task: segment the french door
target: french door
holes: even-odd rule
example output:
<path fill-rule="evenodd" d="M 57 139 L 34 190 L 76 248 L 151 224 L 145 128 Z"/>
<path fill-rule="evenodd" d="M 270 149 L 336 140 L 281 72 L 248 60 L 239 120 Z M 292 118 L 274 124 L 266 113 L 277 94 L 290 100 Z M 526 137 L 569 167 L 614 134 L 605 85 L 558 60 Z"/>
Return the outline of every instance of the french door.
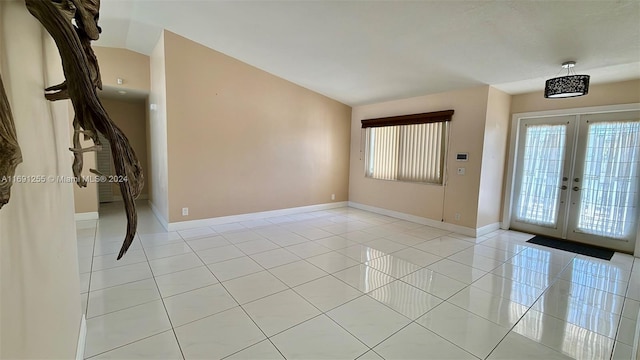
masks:
<path fill-rule="evenodd" d="M 640 201 L 640 111 L 627 111 L 622 112 L 523 119 L 520 123 L 516 160 L 513 202 L 510 227 L 518 230 L 601 246 L 620 251 L 633 252 L 637 233 Z"/>

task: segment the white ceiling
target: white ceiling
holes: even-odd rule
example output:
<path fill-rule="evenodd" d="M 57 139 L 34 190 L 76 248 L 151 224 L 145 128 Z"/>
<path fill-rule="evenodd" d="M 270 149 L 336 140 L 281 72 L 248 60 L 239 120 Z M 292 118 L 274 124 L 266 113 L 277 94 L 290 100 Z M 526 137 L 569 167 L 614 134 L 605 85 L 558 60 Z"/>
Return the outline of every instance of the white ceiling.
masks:
<path fill-rule="evenodd" d="M 590 74 L 592 84 L 640 78 L 640 1 L 286 1 L 102 0 L 100 19 L 103 33 L 96 45 L 125 48 L 145 54 L 150 54 L 163 28 L 351 106 L 489 84 L 512 94 L 541 90 L 546 79 L 558 75 L 562 61 L 577 60 L 576 72 Z"/>

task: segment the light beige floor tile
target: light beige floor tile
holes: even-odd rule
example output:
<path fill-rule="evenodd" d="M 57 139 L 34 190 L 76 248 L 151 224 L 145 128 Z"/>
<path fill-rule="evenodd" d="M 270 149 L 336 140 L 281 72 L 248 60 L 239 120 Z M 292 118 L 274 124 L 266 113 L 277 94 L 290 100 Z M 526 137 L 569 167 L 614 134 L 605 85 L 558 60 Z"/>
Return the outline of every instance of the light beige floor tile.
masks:
<path fill-rule="evenodd" d="M 428 266 L 427 269 L 429 269 L 449 277 L 464 283 L 466 284 L 470 284 L 478 279 L 488 272 L 482 270 L 473 268 L 469 266 L 452 261 L 447 259 L 442 260 Z"/>
<path fill-rule="evenodd" d="M 93 291 L 89 293 L 87 313 L 87 318 L 91 318 L 155 300 L 160 298 L 156 284 L 154 279 L 144 279 L 146 280 L 137 281 L 100 290 Z"/>
<path fill-rule="evenodd" d="M 386 359 L 404 359 L 408 360 L 425 359 L 434 359 L 441 360 L 445 359 L 458 360 L 468 359 L 473 360 L 478 359 L 471 354 L 458 347 L 432 332 L 416 324 L 411 324 L 390 337 L 374 348 L 374 350 Z"/>
<path fill-rule="evenodd" d="M 512 360 L 517 359 L 528 359 L 532 360 L 536 359 L 543 360 L 568 360 L 573 358 L 556 351 L 528 338 L 513 332 L 510 332 L 491 354 L 488 359 Z"/>
<path fill-rule="evenodd" d="M 405 276 L 420 269 L 420 266 L 396 257 L 392 255 L 388 255 L 368 261 L 365 264 L 382 272 L 391 276 L 395 278 L 400 278 Z"/>
<path fill-rule="evenodd" d="M 417 323 L 423 326 L 441 336 L 474 355 L 480 358 L 484 358 L 488 356 L 493 349 L 502 339 L 508 333 L 509 328 L 501 326 L 465 310 L 446 302 L 444 302 L 417 320 Z"/>
<path fill-rule="evenodd" d="M 320 255 L 319 255 L 305 259 L 309 262 L 323 270 L 330 273 L 340 271 L 358 264 L 356 261 L 339 253 L 335 252 L 332 252 Z"/>
<path fill-rule="evenodd" d="M 613 350 L 614 340 L 588 330 L 534 310 L 529 310 L 516 326 L 512 330 L 517 333 L 542 344 L 575 359 L 598 359 L 609 358 Z"/>
<path fill-rule="evenodd" d="M 230 356 L 224 359 L 233 360 L 285 360 L 280 353 L 269 340 L 265 340 L 257 344 L 253 345 Z"/>
<path fill-rule="evenodd" d="M 223 285 L 240 304 L 243 304 L 275 293 L 286 289 L 287 286 L 267 271 L 263 271 L 224 282 Z"/>
<path fill-rule="evenodd" d="M 504 327 L 510 328 L 518 322 L 527 311 L 528 307 L 505 298 L 493 295 L 478 288 L 474 287 L 467 287 L 451 297 L 447 301 L 474 314 L 484 318 Z"/>
<path fill-rule="evenodd" d="M 298 244 L 285 247 L 289 251 L 304 259 L 323 254 L 331 252 L 331 249 L 325 247 L 321 245 L 317 244 L 313 242 L 306 242 Z"/>
<path fill-rule="evenodd" d="M 130 249 L 124 257 L 117 261 L 117 256 L 114 254 L 93 257 L 92 271 L 98 271 L 128 265 L 134 264 L 147 261 L 146 255 L 142 249 L 134 250 Z"/>
<path fill-rule="evenodd" d="M 87 339 L 85 351 L 85 356 L 90 357 L 156 334 L 169 330 L 171 326 L 163 305 L 161 300 L 151 302 L 93 318 L 87 320 Z"/>
<path fill-rule="evenodd" d="M 408 275 L 400 279 L 400 280 L 418 288 L 419 289 L 443 299 L 447 299 L 451 296 L 467 286 L 467 284 L 441 274 L 427 268 L 424 268 Z"/>
<path fill-rule="evenodd" d="M 366 293 L 372 291 L 393 281 L 394 281 L 394 278 L 382 272 L 363 264 L 361 264 L 333 273 L 333 276 L 337 278 L 362 292 Z"/>
<path fill-rule="evenodd" d="M 231 243 L 223 237 L 219 235 L 215 235 L 217 236 L 212 236 L 194 239 L 190 239 L 186 241 L 189 245 L 194 251 L 198 251 L 203 250 L 220 247 L 228 245 L 231 245 Z"/>
<path fill-rule="evenodd" d="M 263 298 L 243 305 L 243 307 L 249 315 L 263 331 L 267 336 L 271 336 L 298 324 L 319 314 L 321 312 L 299 295 L 291 290 L 287 290 Z"/>
<path fill-rule="evenodd" d="M 367 294 L 380 302 L 409 318 L 414 320 L 423 315 L 430 310 L 440 304 L 443 300 L 435 296 L 420 290 L 402 281 L 397 280 L 389 284 L 383 286 Z"/>
<path fill-rule="evenodd" d="M 192 253 L 192 249 L 190 247 L 187 243 L 183 241 L 165 245 L 145 247 L 144 251 L 146 255 L 148 260 L 152 260 L 157 259 L 183 254 Z"/>
<path fill-rule="evenodd" d="M 251 258 L 263 267 L 268 269 L 283 265 L 294 262 L 300 260 L 300 258 L 287 250 L 282 248 L 267 251 L 251 255 Z"/>
<path fill-rule="evenodd" d="M 264 335 L 247 315 L 239 308 L 234 308 L 176 328 L 175 332 L 184 355 L 186 359 L 219 359 L 235 353 L 259 342 L 265 339 Z"/>
<path fill-rule="evenodd" d="M 363 295 L 363 293 L 348 285 L 332 276 L 326 276 L 319 279 L 311 281 L 296 287 L 292 289 L 321 310 L 326 311 L 343 304 L 359 296 Z"/>
<path fill-rule="evenodd" d="M 302 260 L 291 263 L 270 269 L 271 273 L 291 288 L 301 284 L 314 280 L 327 275 L 326 272 L 305 261 Z"/>
<path fill-rule="evenodd" d="M 145 279 L 153 277 L 148 263 L 144 262 L 130 265 L 92 272 L 90 290 L 93 291 L 102 289 L 127 283 Z"/>
<path fill-rule="evenodd" d="M 209 286 L 165 298 L 164 303 L 173 326 L 177 327 L 185 324 L 232 308 L 238 305 L 221 284 L 215 284 Z"/>
<path fill-rule="evenodd" d="M 196 253 L 205 264 L 211 264 L 232 259 L 246 256 L 243 252 L 233 245 L 228 245 L 197 251 Z"/>
<path fill-rule="evenodd" d="M 239 277 L 262 271 L 265 269 L 248 256 L 244 256 L 242 257 L 236 258 L 215 263 L 208 265 L 208 266 L 219 281 L 225 281 Z"/>
<path fill-rule="evenodd" d="M 403 327 L 409 324 L 411 320 L 368 296 L 363 296 L 338 307 L 326 313 L 331 318 L 356 337 L 370 347 L 373 347 Z"/>
<path fill-rule="evenodd" d="M 166 331 L 166 332 L 146 338 L 101 354 L 90 359 L 111 359 L 115 360 L 130 359 L 153 359 L 176 360 L 182 359 L 182 355 L 173 331 Z"/>
<path fill-rule="evenodd" d="M 325 315 L 321 315 L 283 332 L 271 338 L 271 340 L 287 359 L 354 359 L 368 351 L 369 349 L 354 337 L 339 326 Z"/>
<path fill-rule="evenodd" d="M 208 268 L 203 266 L 154 277 L 162 297 L 166 297 L 189 291 L 217 283 L 218 281 Z"/>
<path fill-rule="evenodd" d="M 200 267 L 204 265 L 195 253 L 188 253 L 186 254 L 178 255 L 149 261 L 149 266 L 151 267 L 154 276 L 159 276 L 179 271 Z"/>

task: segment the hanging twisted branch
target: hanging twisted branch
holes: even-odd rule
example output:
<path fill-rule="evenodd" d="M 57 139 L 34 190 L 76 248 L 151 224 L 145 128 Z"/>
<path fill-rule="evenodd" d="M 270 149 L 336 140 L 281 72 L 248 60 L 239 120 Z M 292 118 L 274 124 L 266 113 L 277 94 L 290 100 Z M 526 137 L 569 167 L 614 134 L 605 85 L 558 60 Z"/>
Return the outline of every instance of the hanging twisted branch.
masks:
<path fill-rule="evenodd" d="M 91 41 L 98 39 L 101 30 L 97 24 L 99 12 L 99 0 L 25 0 L 27 9 L 46 29 L 55 41 L 61 57 L 65 79 L 63 83 L 45 89 L 47 99 L 52 101 L 70 98 L 75 110 L 73 144 L 71 150 L 74 155 L 73 172 L 80 187 L 87 186 L 81 175 L 83 165 L 82 160 L 84 152 L 100 150 L 101 146 L 97 134 L 101 133 L 109 141 L 115 168 L 118 179 L 125 179 L 118 183 L 124 202 L 127 219 L 126 235 L 117 259 L 121 258 L 126 253 L 134 238 L 137 227 L 137 214 L 134 201 L 141 192 L 143 185 L 143 178 L 141 166 L 132 148 L 123 132 L 115 125 L 108 115 L 97 95 L 97 89 L 102 87 L 97 59 L 91 47 Z M 94 146 L 82 148 L 80 142 L 80 135 L 93 141 Z"/>
<path fill-rule="evenodd" d="M 1 76 L 0 77 L 0 208 L 7 204 L 10 198 L 10 192 L 12 181 L 17 165 L 22 162 L 22 157 L 20 148 L 17 140 L 15 127 L 7 96 L 6 95 Z"/>

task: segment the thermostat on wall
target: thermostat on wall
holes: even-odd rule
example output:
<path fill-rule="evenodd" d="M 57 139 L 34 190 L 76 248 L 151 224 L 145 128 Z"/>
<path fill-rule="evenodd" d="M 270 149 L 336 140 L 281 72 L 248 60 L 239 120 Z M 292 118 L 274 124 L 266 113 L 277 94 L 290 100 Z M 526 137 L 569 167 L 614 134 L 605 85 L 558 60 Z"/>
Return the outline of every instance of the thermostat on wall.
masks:
<path fill-rule="evenodd" d="M 468 161 L 468 153 L 457 153 L 456 156 L 456 161 Z"/>

